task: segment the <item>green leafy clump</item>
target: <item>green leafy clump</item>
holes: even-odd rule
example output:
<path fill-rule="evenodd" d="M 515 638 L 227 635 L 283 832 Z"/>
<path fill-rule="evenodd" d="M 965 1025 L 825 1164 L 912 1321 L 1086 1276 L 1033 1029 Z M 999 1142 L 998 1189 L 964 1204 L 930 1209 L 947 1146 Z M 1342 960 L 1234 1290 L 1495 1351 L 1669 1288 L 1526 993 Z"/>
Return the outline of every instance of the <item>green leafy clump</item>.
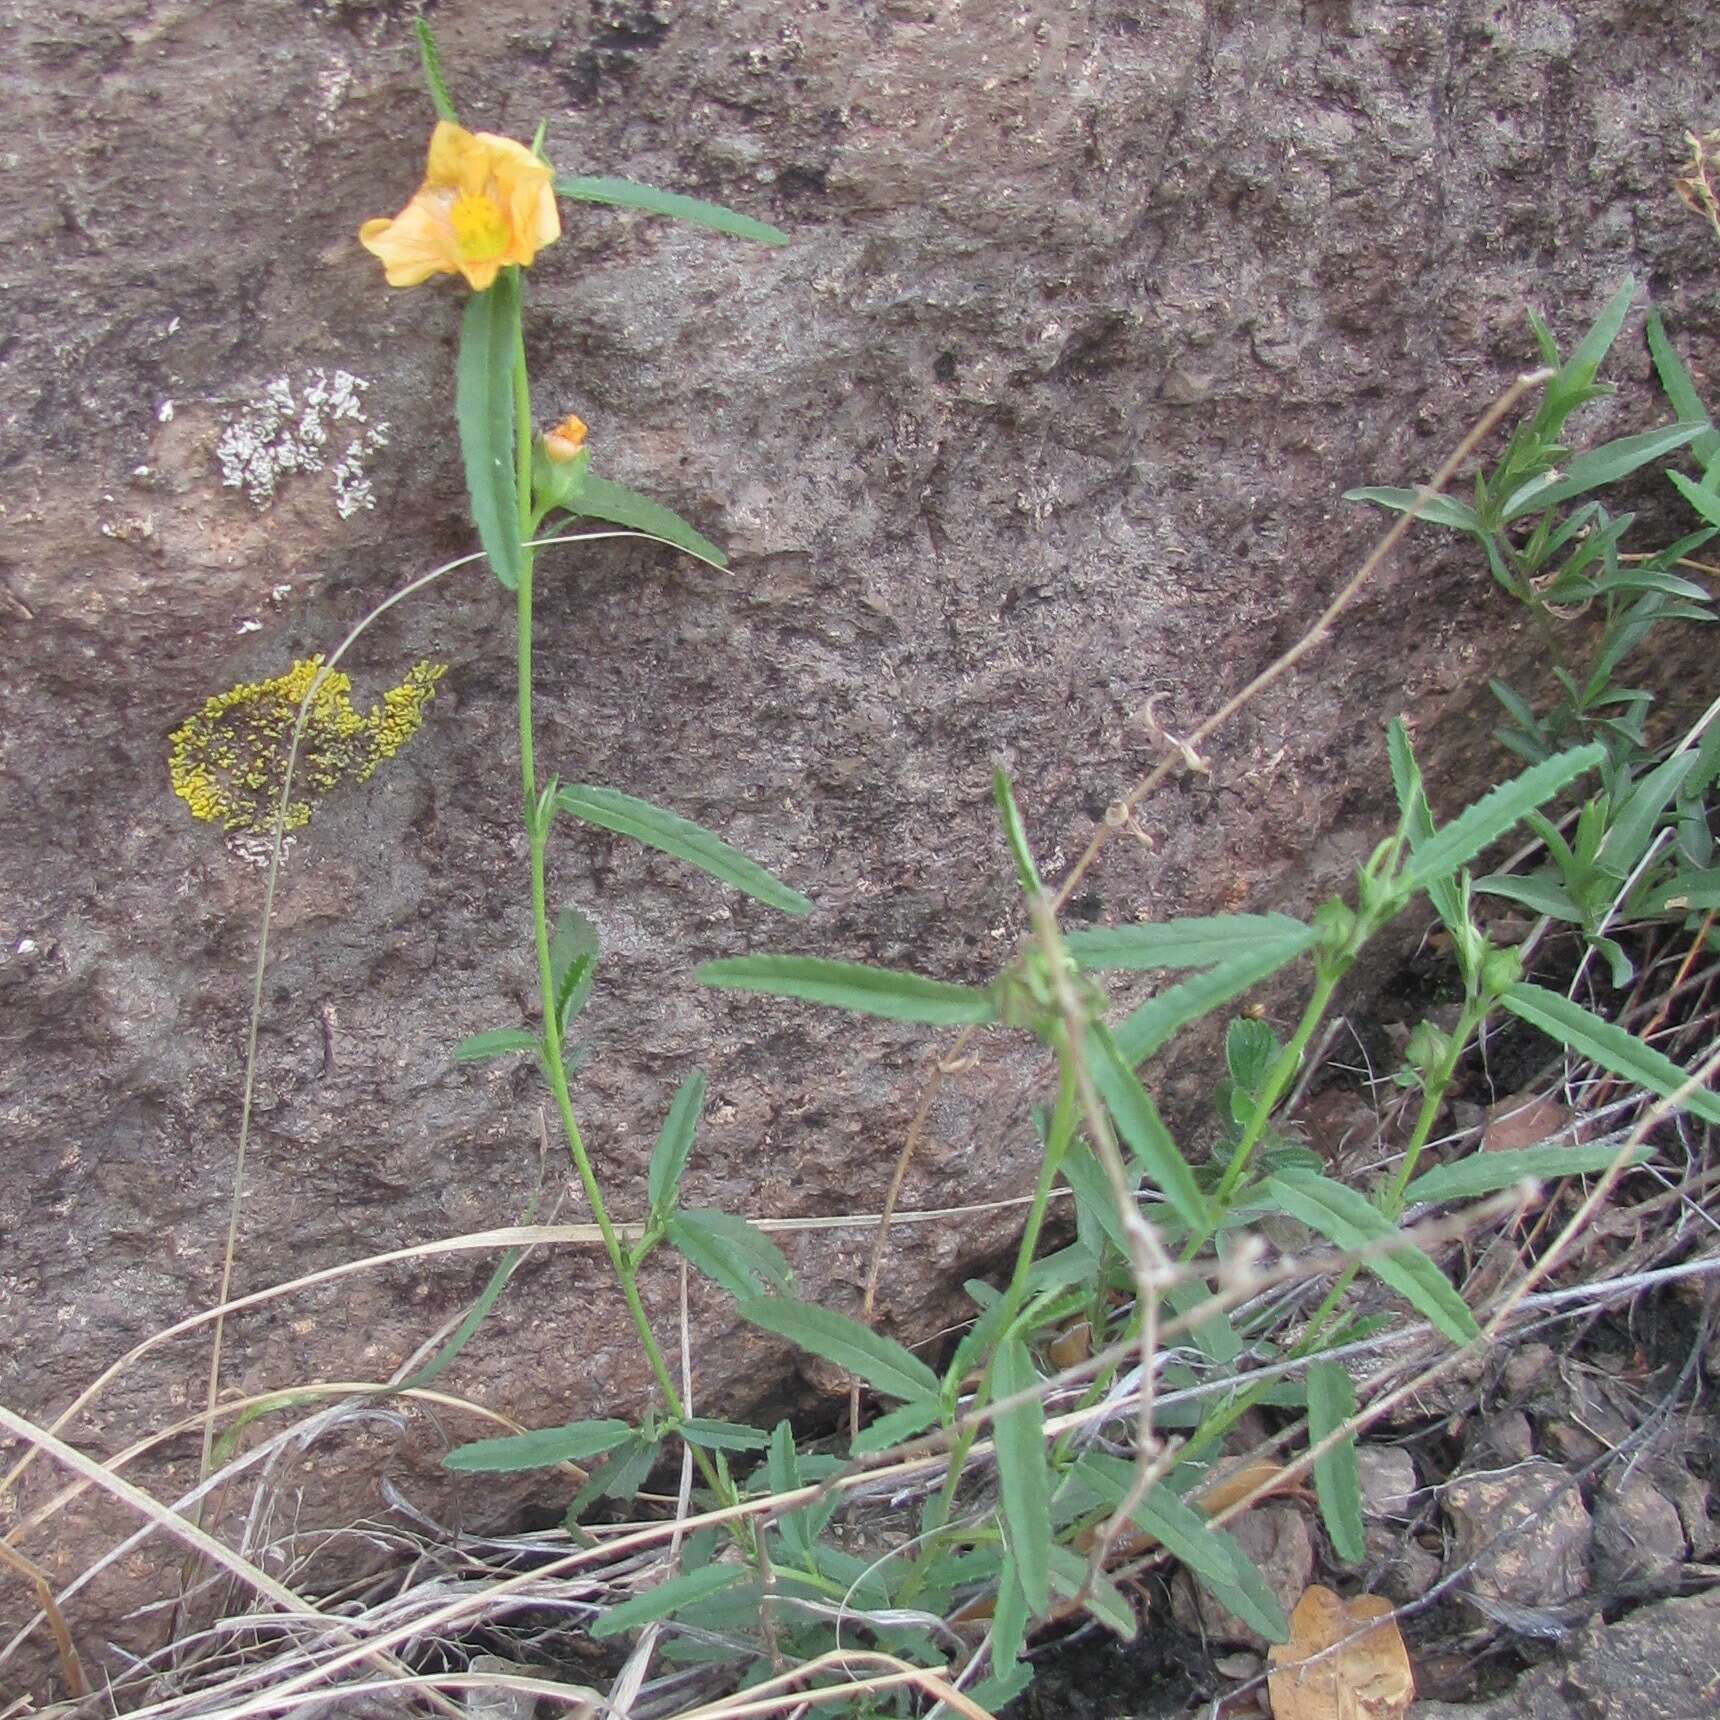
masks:
<path fill-rule="evenodd" d="M 341 672 L 323 672 L 321 655 L 295 662 L 284 675 L 238 685 L 208 699 L 170 738 L 169 769 L 173 789 L 197 819 L 219 823 L 225 831 L 259 834 L 272 830 L 279 810 L 285 832 L 301 829 L 308 823 L 316 800 L 343 783 L 361 783 L 414 736 L 447 665 L 422 660 L 366 714 L 350 702 L 351 679 Z M 281 808 L 294 732 L 304 710 L 296 775 L 306 792 Z"/>

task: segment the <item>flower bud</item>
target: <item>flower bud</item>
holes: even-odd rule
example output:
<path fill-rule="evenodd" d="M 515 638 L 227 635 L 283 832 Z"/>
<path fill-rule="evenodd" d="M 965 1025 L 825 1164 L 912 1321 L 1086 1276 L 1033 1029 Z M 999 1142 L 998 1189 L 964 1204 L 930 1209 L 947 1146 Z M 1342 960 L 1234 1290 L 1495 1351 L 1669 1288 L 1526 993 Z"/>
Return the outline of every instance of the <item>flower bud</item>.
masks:
<path fill-rule="evenodd" d="M 579 417 L 570 413 L 561 422 L 544 433 L 543 448 L 548 459 L 555 464 L 564 464 L 576 459 L 587 437 L 587 426 Z"/>

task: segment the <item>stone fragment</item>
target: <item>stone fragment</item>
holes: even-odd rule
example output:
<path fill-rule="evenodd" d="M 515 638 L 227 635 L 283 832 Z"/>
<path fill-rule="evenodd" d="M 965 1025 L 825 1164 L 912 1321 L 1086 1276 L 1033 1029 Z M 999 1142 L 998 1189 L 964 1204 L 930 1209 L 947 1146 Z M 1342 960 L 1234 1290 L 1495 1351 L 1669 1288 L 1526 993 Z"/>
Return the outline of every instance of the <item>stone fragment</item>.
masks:
<path fill-rule="evenodd" d="M 1414 1460 L 1404 1448 L 1384 1445 L 1360 1445 L 1356 1453 L 1363 1513 L 1368 1520 L 1405 1519 L 1410 1515 L 1417 1482 Z"/>
<path fill-rule="evenodd" d="M 1507 1469 L 1456 1476 L 1443 1490 L 1443 1500 L 1456 1534 L 1450 1565 L 1475 1564 L 1465 1584 L 1482 1602 L 1500 1602 L 1509 1607 L 1548 1608 L 1576 1599 L 1586 1591 L 1592 1526 L 1580 1492 L 1568 1473 L 1548 1461 L 1535 1459 Z"/>
<path fill-rule="evenodd" d="M 1665 1590 L 1675 1586 L 1687 1549 L 1685 1532 L 1676 1505 L 1645 1475 L 1638 1472 L 1601 1485 L 1593 1510 L 1594 1534 L 1592 1557 L 1595 1580 L 1603 1591 L 1629 1585 Z"/>
<path fill-rule="evenodd" d="M 1703 1720 L 1720 1712 L 1720 1588 L 1702 1594 L 1656 1602 L 1609 1626 L 1597 1621 L 1581 1633 L 1567 1653 L 1523 1677 L 1512 1691 L 1480 1704 L 1420 1701 L 1413 1710 L 1414 1720 Z"/>

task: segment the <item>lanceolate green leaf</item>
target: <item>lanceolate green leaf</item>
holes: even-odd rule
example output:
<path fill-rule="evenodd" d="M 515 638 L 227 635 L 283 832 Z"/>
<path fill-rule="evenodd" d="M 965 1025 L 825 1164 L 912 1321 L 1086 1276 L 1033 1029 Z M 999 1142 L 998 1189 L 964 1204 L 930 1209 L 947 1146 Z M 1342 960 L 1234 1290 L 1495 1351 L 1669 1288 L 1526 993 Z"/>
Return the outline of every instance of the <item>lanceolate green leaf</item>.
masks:
<path fill-rule="evenodd" d="M 456 371 L 456 416 L 473 520 L 495 575 L 509 591 L 518 587 L 522 563 L 515 471 L 513 374 L 519 330 L 520 300 L 516 270 L 503 269 L 489 290 L 471 295 L 463 315 Z"/>
<path fill-rule="evenodd" d="M 1359 1472 L 1353 1434 L 1347 1434 L 1315 1460 L 1314 1477 L 1321 1514 L 1338 1557 L 1346 1563 L 1357 1564 L 1364 1558 L 1363 1525 Z M 1307 1395 L 1310 1445 L 1318 1445 L 1355 1416 L 1356 1405 L 1352 1383 L 1339 1362 L 1317 1359 L 1308 1370 Z"/>
<path fill-rule="evenodd" d="M 1705 409 L 1688 370 L 1667 336 L 1658 312 L 1651 309 L 1646 319 L 1645 332 L 1649 349 L 1668 400 L 1680 421 L 1691 422 L 1710 419 L 1710 414 Z M 1691 443 L 1690 452 L 1697 464 L 1704 467 L 1720 453 L 1720 435 L 1710 422 L 1702 433 Z"/>
<path fill-rule="evenodd" d="M 632 1437 L 632 1428 L 619 1420 L 605 1419 L 574 1423 L 524 1434 L 470 1442 L 451 1451 L 442 1458 L 443 1467 L 458 1472 L 495 1473 L 519 1471 L 551 1466 L 563 1462 L 582 1462 L 618 1448 Z"/>
<path fill-rule="evenodd" d="M 792 1276 L 788 1263 L 774 1243 L 739 1215 L 713 1209 L 677 1211 L 667 1222 L 667 1239 L 700 1271 L 740 1300 L 746 1300 L 772 1290 L 786 1292 L 792 1289 Z"/>
<path fill-rule="evenodd" d="M 1134 1069 L 1166 1044 L 1183 1026 L 1234 999 L 1274 971 L 1285 966 L 1314 941 L 1313 928 L 1301 927 L 1302 936 L 1293 940 L 1287 932 L 1283 942 L 1266 945 L 1176 985 L 1143 1003 L 1112 1031 L 1120 1055 L 1127 1066 Z"/>
<path fill-rule="evenodd" d="M 1158 1113 L 1156 1106 L 1122 1056 L 1109 1031 L 1096 1022 L 1088 1030 L 1089 1072 L 1119 1133 L 1145 1169 L 1146 1175 L 1163 1193 L 1177 1215 L 1195 1234 L 1203 1234 L 1207 1225 L 1207 1203 L 1190 1168 Z"/>
<path fill-rule="evenodd" d="M 558 195 L 574 200 L 625 208 L 678 220 L 731 236 L 775 246 L 787 245 L 790 237 L 780 229 L 721 206 L 619 178 L 584 176 L 558 180 L 555 187 Z"/>
<path fill-rule="evenodd" d="M 927 1365 L 898 1344 L 843 1314 L 788 1297 L 771 1297 L 742 1301 L 737 1309 L 743 1318 L 854 1374 L 882 1393 L 907 1401 L 936 1402 L 940 1382 Z"/>
<path fill-rule="evenodd" d="M 799 917 L 811 912 L 811 903 L 804 896 L 779 881 L 755 862 L 701 826 L 651 803 L 611 788 L 580 784 L 562 787 L 555 796 L 558 809 L 575 818 L 632 839 L 689 864 L 769 906 Z"/>
<path fill-rule="evenodd" d="M 1543 1181 L 1604 1171 L 1618 1158 L 1619 1147 L 1600 1144 L 1538 1146 L 1510 1151 L 1473 1153 L 1452 1164 L 1440 1166 L 1412 1180 L 1404 1191 L 1405 1205 L 1442 1204 L 1457 1200 L 1478 1198 L 1530 1178 Z M 1627 1163 L 1638 1164 L 1649 1158 L 1651 1149 L 1641 1144 L 1631 1154 Z"/>
<path fill-rule="evenodd" d="M 909 973 L 811 957 L 760 955 L 707 962 L 694 972 L 700 982 L 714 987 L 760 992 L 892 1019 L 942 1026 L 987 1023 L 997 1018 L 994 1003 L 988 991 L 939 981 Z"/>
<path fill-rule="evenodd" d="M 503 1253 L 484 1288 L 455 1330 L 429 1360 L 405 1379 L 377 1394 L 383 1396 L 419 1389 L 429 1384 L 449 1366 L 471 1339 L 507 1286 L 525 1254 L 524 1248 L 510 1248 Z M 538 1197 L 534 1194 L 519 1222 L 529 1225 L 535 1216 Z"/>
<path fill-rule="evenodd" d="M 1620 881 L 1628 876 L 1647 851 L 1662 813 L 1678 792 L 1684 780 L 1697 761 L 1697 752 L 1691 747 L 1666 758 L 1632 787 L 1622 806 L 1617 808 L 1595 859 L 1599 870 Z"/>
<path fill-rule="evenodd" d="M 939 1421 L 939 1406 L 922 1400 L 905 1404 L 873 1421 L 854 1438 L 852 1448 L 854 1456 L 869 1455 L 913 1439 Z"/>
<path fill-rule="evenodd" d="M 1206 967 L 1236 959 L 1275 954 L 1286 962 L 1312 941 L 1308 927 L 1287 915 L 1234 915 L 1174 920 L 1166 922 L 1072 931 L 1064 935 L 1065 948 L 1078 966 L 1088 971 L 1177 969 Z"/>
<path fill-rule="evenodd" d="M 1089 1580 L 1086 1559 L 1072 1547 L 1053 1542 L 1048 1547 L 1051 1586 L 1061 1597 L 1072 1600 L 1080 1594 L 1084 1609 L 1124 1641 L 1132 1641 L 1138 1632 L 1138 1621 L 1133 1607 L 1118 1587 L 1103 1575 Z"/>
<path fill-rule="evenodd" d="M 728 566 L 724 552 L 671 510 L 624 485 L 587 473 L 580 490 L 566 504 L 569 511 L 583 517 L 596 518 L 659 538 L 719 569 Z"/>
<path fill-rule="evenodd" d="M 1108 1177 L 1085 1142 L 1077 1138 L 1067 1148 L 1060 1168 L 1061 1174 L 1074 1193 L 1078 1206 L 1089 1213 L 1123 1258 L 1129 1258 L 1130 1246 Z"/>
<path fill-rule="evenodd" d="M 994 772 L 994 799 L 998 809 L 1006 840 L 1016 867 L 1018 881 L 1025 894 L 1034 895 L 1042 888 L 1013 791 L 1006 773 L 1000 768 Z"/>
<path fill-rule="evenodd" d="M 1405 888 L 1414 890 L 1469 863 L 1528 813 L 1556 795 L 1568 782 L 1604 761 L 1605 750 L 1597 743 L 1562 752 L 1491 790 L 1414 850 L 1402 874 Z"/>
<path fill-rule="evenodd" d="M 1479 522 L 1473 510 L 1452 498 L 1434 493 L 1421 499 L 1417 517 L 1431 523 L 1472 531 L 1479 530 Z M 1417 508 L 1420 492 L 1413 489 L 1369 486 L 1344 492 L 1344 501 L 1370 502 L 1396 512 L 1404 513 Z"/>
<path fill-rule="evenodd" d="M 1578 1054 L 1662 1097 L 1669 1097 L 1688 1081 L 1687 1071 L 1628 1032 L 1600 1018 L 1564 996 L 1521 981 L 1510 988 L 1501 1001 L 1507 1009 Z M 1699 1086 L 1679 1100 L 1680 1107 L 1709 1122 L 1720 1123 L 1720 1097 Z"/>
<path fill-rule="evenodd" d="M 1380 1246 L 1400 1236 L 1399 1228 L 1362 1194 L 1311 1171 L 1282 1170 L 1267 1181 L 1266 1192 L 1280 1208 L 1344 1250 L 1369 1250 L 1361 1265 L 1393 1288 L 1455 1344 L 1468 1344 L 1480 1335 L 1474 1318 L 1450 1282 L 1429 1257 L 1407 1241 L 1383 1252 Z"/>
<path fill-rule="evenodd" d="M 673 1614 L 695 1602 L 709 1598 L 734 1584 L 747 1573 L 747 1566 L 727 1563 L 706 1565 L 672 1578 L 601 1614 L 590 1626 L 590 1635 L 599 1639 L 615 1636 Z"/>
<path fill-rule="evenodd" d="M 539 1051 L 541 1042 L 537 1035 L 521 1028 L 503 1028 L 490 1030 L 471 1036 L 455 1047 L 451 1055 L 455 1063 L 486 1061 L 505 1055 Z"/>
<path fill-rule="evenodd" d="M 1050 1490 L 1048 1482 L 1042 1405 L 1037 1397 L 1029 1397 L 1022 1403 L 997 1415 L 994 1425 L 1004 1521 L 1030 1612 L 1043 1613 L 1049 1603 Z M 993 1399 L 1001 1400 L 1032 1391 L 1039 1381 L 1026 1347 L 1020 1338 L 1011 1334 L 1000 1343 L 993 1366 Z"/>
<path fill-rule="evenodd" d="M 770 1435 L 756 1427 L 704 1418 L 689 1418 L 675 1430 L 688 1442 L 709 1449 L 749 1451 L 765 1449 L 770 1442 Z"/>
<path fill-rule="evenodd" d="M 413 22 L 420 54 L 421 67 L 433 108 L 439 120 L 457 124 L 457 114 L 441 73 L 438 52 L 430 26 L 421 17 Z"/>
<path fill-rule="evenodd" d="M 1674 471 L 1668 471 L 1667 476 L 1701 518 L 1714 525 L 1720 526 L 1720 492 L 1695 483 L 1682 474 Z"/>
<path fill-rule="evenodd" d="M 1705 420 L 1697 423 L 1679 423 L 1656 430 L 1621 438 L 1571 458 L 1561 469 L 1560 478 L 1506 510 L 1507 523 L 1612 482 L 1698 437 L 1707 426 Z"/>
<path fill-rule="evenodd" d="M 648 1199 L 651 1212 L 665 1218 L 676 1204 L 681 1179 L 690 1154 L 706 1091 L 706 1081 L 702 1072 L 696 1072 L 680 1084 L 653 1150 L 648 1173 Z"/>
<path fill-rule="evenodd" d="M 1573 899 L 1569 890 L 1553 869 L 1544 868 L 1535 873 L 1522 875 L 1505 873 L 1490 874 L 1476 881 L 1473 887 L 1478 891 L 1519 902 L 1535 912 L 1579 924 L 1583 917 L 1582 910 Z"/>

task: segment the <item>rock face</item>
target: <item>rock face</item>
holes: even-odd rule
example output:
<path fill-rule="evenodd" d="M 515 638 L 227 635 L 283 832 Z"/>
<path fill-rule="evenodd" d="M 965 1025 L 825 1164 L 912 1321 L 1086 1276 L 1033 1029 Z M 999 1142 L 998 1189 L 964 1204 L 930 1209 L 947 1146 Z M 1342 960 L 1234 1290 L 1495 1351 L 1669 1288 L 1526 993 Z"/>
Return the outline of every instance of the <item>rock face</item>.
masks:
<path fill-rule="evenodd" d="M 729 546 L 726 576 L 635 547 L 594 546 L 545 565 L 539 629 L 542 769 L 648 796 L 712 826 L 811 895 L 816 916 L 792 926 L 622 842 L 570 828 L 555 840 L 551 892 L 593 916 L 606 944 L 578 1100 L 619 1217 L 639 1213 L 649 1144 L 675 1085 L 696 1066 L 712 1078 L 691 1194 L 757 1216 L 875 1212 L 937 1046 L 918 1033 L 703 992 L 688 977 L 697 959 L 773 945 L 986 979 L 1023 927 L 986 792 L 1004 762 L 1052 874 L 1155 755 L 1140 713 L 1186 728 L 1296 637 L 1378 530 L 1340 491 L 1423 476 L 1531 352 L 1521 312 L 1531 298 L 1569 339 L 1627 271 L 1649 284 L 1701 382 L 1714 370 L 1720 299 L 1714 240 L 1667 192 L 1682 132 L 1711 125 L 1716 49 L 1694 8 L 1602 0 L 1424 4 L 867 3 L 443 0 L 432 13 L 464 118 L 521 137 L 544 115 L 563 171 L 621 174 L 745 207 L 793 232 L 780 253 L 579 207 L 532 275 L 527 319 L 540 417 L 584 416 L 603 471 L 659 494 Z M 403 5 L 94 0 L 62 15 L 16 0 L 0 13 L 13 114 L 5 207 L 0 881 L 1 1403 L 44 1424 L 127 1348 L 216 1298 L 263 876 L 168 793 L 168 735 L 209 696 L 327 648 L 384 595 L 470 545 L 448 412 L 457 290 L 388 291 L 352 234 L 416 188 L 429 121 Z M 421 659 L 450 664 L 420 735 L 366 784 L 330 795 L 295 848 L 279 893 L 239 1227 L 236 1290 L 517 1218 L 539 1180 L 538 1089 L 525 1070 L 449 1066 L 459 1038 L 518 1020 L 530 986 L 512 738 L 510 612 L 488 576 L 468 569 L 384 617 L 351 660 L 361 708 Z M 1455 806 L 1493 764 L 1471 741 L 1485 675 L 1522 666 L 1532 647 L 1475 558 L 1418 536 L 1305 673 L 1221 738 L 1212 779 L 1171 788 L 1142 815 L 1158 847 L 1117 840 L 1074 907 L 1086 919 L 1309 905 L 1373 846 L 1387 818 L 1381 723 L 1400 709 L 1417 721 L 1441 808 Z M 528 1425 L 639 1408 L 647 1383 L 593 1252 L 535 1257 L 443 1385 Z M 228 1326 L 224 1385 L 242 1392 L 386 1376 L 473 1296 L 493 1262 L 487 1253 L 377 1268 L 267 1305 Z M 1026 1191 L 1034 1165 L 1021 1102 L 1042 1070 L 1030 1047 L 997 1035 L 945 1086 L 903 1195 L 919 1209 Z M 441 1489 L 435 1457 L 486 1428 L 468 1414 L 411 1410 L 396 1436 L 305 1454 L 282 1519 L 306 1529 L 380 1511 L 379 1473 L 450 1522 L 495 1517 L 512 1495 Z M 64 1434 L 99 1458 L 175 1424 L 199 1403 L 207 1335 L 166 1344 L 120 1374 Z M 929 1335 L 961 1275 L 1009 1240 L 1009 1213 L 899 1231 L 881 1303 L 899 1333 Z M 713 1409 L 792 1395 L 782 1356 L 737 1329 L 723 1297 L 694 1289 L 699 1402 Z M 87 1494 L 20 1539 L 64 1583 L 136 1524 Z M 93 1654 L 123 1609 L 160 1596 L 177 1557 L 148 1542 L 70 1604 Z M 792 1250 L 807 1293 L 852 1309 L 871 1236 L 864 1227 L 811 1233 Z M 1624 393 L 1585 422 L 1596 437 L 1661 417 L 1634 332 L 1611 367 Z M 125 1471 L 167 1499 L 195 1478 L 195 1440 L 176 1439 Z M 65 1481 L 41 1461 L 0 1508 L 23 1520 Z M 26 1616 L 26 1589 L 0 1574 L 0 1618 Z M 666 1327 L 676 1291 L 667 1271 L 646 1286 Z"/>

